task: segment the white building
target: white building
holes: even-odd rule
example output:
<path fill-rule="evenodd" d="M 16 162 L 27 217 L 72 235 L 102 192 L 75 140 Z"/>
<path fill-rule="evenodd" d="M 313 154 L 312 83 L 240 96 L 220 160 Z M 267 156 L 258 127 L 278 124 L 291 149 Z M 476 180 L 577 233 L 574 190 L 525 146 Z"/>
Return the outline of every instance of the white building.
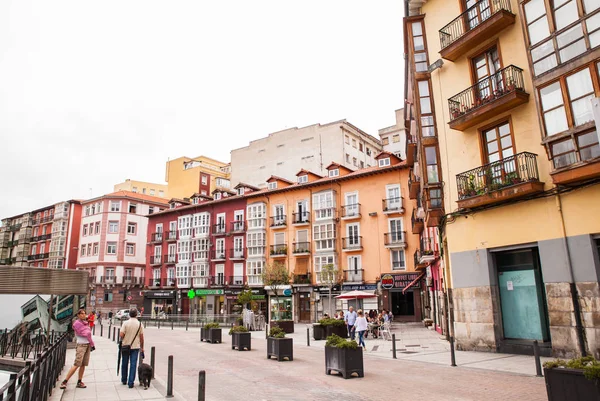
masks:
<path fill-rule="evenodd" d="M 396 124 L 392 126 L 380 129 L 379 134 L 383 148 L 383 150 L 393 154 L 404 160 L 406 159 L 406 134 L 404 124 L 404 109 L 395 110 Z"/>
<path fill-rule="evenodd" d="M 301 128 L 292 128 L 270 134 L 266 137 L 252 141 L 248 146 L 231 151 L 231 183 L 236 186 L 240 182 L 262 188 L 266 186 L 266 179 L 272 174 L 295 182 L 297 173 L 301 168 L 322 175 L 327 174 L 326 167 L 333 161 L 353 170 L 372 166 L 376 164 L 375 157 L 382 149 L 380 141 L 374 137 L 367 134 L 345 120 L 323 124 L 317 124 Z"/>

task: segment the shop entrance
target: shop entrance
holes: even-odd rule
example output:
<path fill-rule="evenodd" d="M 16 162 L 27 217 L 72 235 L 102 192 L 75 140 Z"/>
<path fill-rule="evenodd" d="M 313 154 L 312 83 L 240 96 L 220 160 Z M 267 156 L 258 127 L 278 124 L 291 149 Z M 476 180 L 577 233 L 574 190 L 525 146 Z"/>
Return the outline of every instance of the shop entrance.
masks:
<path fill-rule="evenodd" d="M 391 291 L 392 303 L 392 312 L 394 316 L 414 316 L 415 314 L 414 295 L 413 291 L 408 291 L 403 294 L 402 291 Z"/>
<path fill-rule="evenodd" d="M 299 319 L 300 322 L 310 322 L 311 318 L 310 313 L 310 295 L 308 294 L 300 294 L 299 297 L 300 308 Z"/>

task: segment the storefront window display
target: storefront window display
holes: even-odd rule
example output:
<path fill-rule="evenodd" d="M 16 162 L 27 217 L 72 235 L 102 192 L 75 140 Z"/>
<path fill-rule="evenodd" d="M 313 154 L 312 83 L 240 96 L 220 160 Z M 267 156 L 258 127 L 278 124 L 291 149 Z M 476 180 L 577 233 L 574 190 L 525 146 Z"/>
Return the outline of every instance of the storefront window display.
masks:
<path fill-rule="evenodd" d="M 270 297 L 271 313 L 271 320 L 292 320 L 292 297 L 280 297 L 278 298 L 274 297 Z"/>

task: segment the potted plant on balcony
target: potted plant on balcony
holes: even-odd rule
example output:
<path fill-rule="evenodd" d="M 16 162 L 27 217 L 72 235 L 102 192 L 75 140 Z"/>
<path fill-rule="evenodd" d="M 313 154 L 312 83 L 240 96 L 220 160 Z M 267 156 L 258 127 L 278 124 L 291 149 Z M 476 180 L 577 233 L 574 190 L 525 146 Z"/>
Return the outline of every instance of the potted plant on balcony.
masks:
<path fill-rule="evenodd" d="M 578 358 L 567 361 L 563 360 L 557 360 L 544 363 L 544 373 L 548 397 L 549 401 L 569 400 L 570 401 L 595 401 L 600 399 L 600 362 L 590 355 L 586 357 Z"/>
<path fill-rule="evenodd" d="M 218 322 L 211 322 L 213 323 L 208 323 L 201 328 L 201 341 L 206 341 L 212 343 L 217 343 L 215 342 L 222 343 L 222 332 Z"/>
<path fill-rule="evenodd" d="M 363 355 L 362 348 L 358 347 L 356 342 L 352 340 L 347 340 L 334 334 L 328 337 L 325 348 L 325 356 L 326 374 L 330 375 L 332 370 L 342 374 L 344 379 L 348 379 L 353 373 L 357 373 L 359 377 L 364 377 Z"/>
<path fill-rule="evenodd" d="M 269 332 L 269 336 L 267 338 L 267 358 L 276 357 L 279 362 L 285 359 L 283 358 L 288 358 L 289 362 L 293 360 L 293 339 L 285 337 L 286 333 L 282 329 L 278 327 L 272 327 Z"/>
<path fill-rule="evenodd" d="M 286 266 L 278 262 L 270 264 L 267 264 L 264 269 L 262 274 L 263 284 L 273 292 L 276 299 L 276 303 L 271 310 L 270 322 L 272 326 L 276 326 L 281 328 L 287 333 L 294 333 L 294 323 L 292 319 L 291 310 L 282 309 L 282 303 L 280 303 L 280 296 L 283 295 L 284 286 L 289 286 L 290 280 L 290 275 Z"/>
<path fill-rule="evenodd" d="M 251 350 L 251 335 L 247 328 L 241 325 L 239 326 L 234 326 L 230 329 L 229 333 L 232 337 L 232 350 L 237 348 L 239 352 L 245 349 Z"/>

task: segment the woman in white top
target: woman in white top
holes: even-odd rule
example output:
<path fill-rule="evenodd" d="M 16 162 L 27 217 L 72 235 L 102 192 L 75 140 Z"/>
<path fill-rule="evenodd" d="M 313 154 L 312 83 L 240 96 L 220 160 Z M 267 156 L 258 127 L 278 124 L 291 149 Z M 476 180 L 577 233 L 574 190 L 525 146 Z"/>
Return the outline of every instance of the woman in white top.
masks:
<path fill-rule="evenodd" d="M 360 310 L 359 309 L 357 318 L 355 323 L 354 328 L 358 333 L 359 337 L 359 346 L 362 346 L 366 351 L 366 345 L 364 341 L 364 335 L 366 332 L 368 328 L 368 324 L 365 316 L 364 315 L 362 310 Z"/>

